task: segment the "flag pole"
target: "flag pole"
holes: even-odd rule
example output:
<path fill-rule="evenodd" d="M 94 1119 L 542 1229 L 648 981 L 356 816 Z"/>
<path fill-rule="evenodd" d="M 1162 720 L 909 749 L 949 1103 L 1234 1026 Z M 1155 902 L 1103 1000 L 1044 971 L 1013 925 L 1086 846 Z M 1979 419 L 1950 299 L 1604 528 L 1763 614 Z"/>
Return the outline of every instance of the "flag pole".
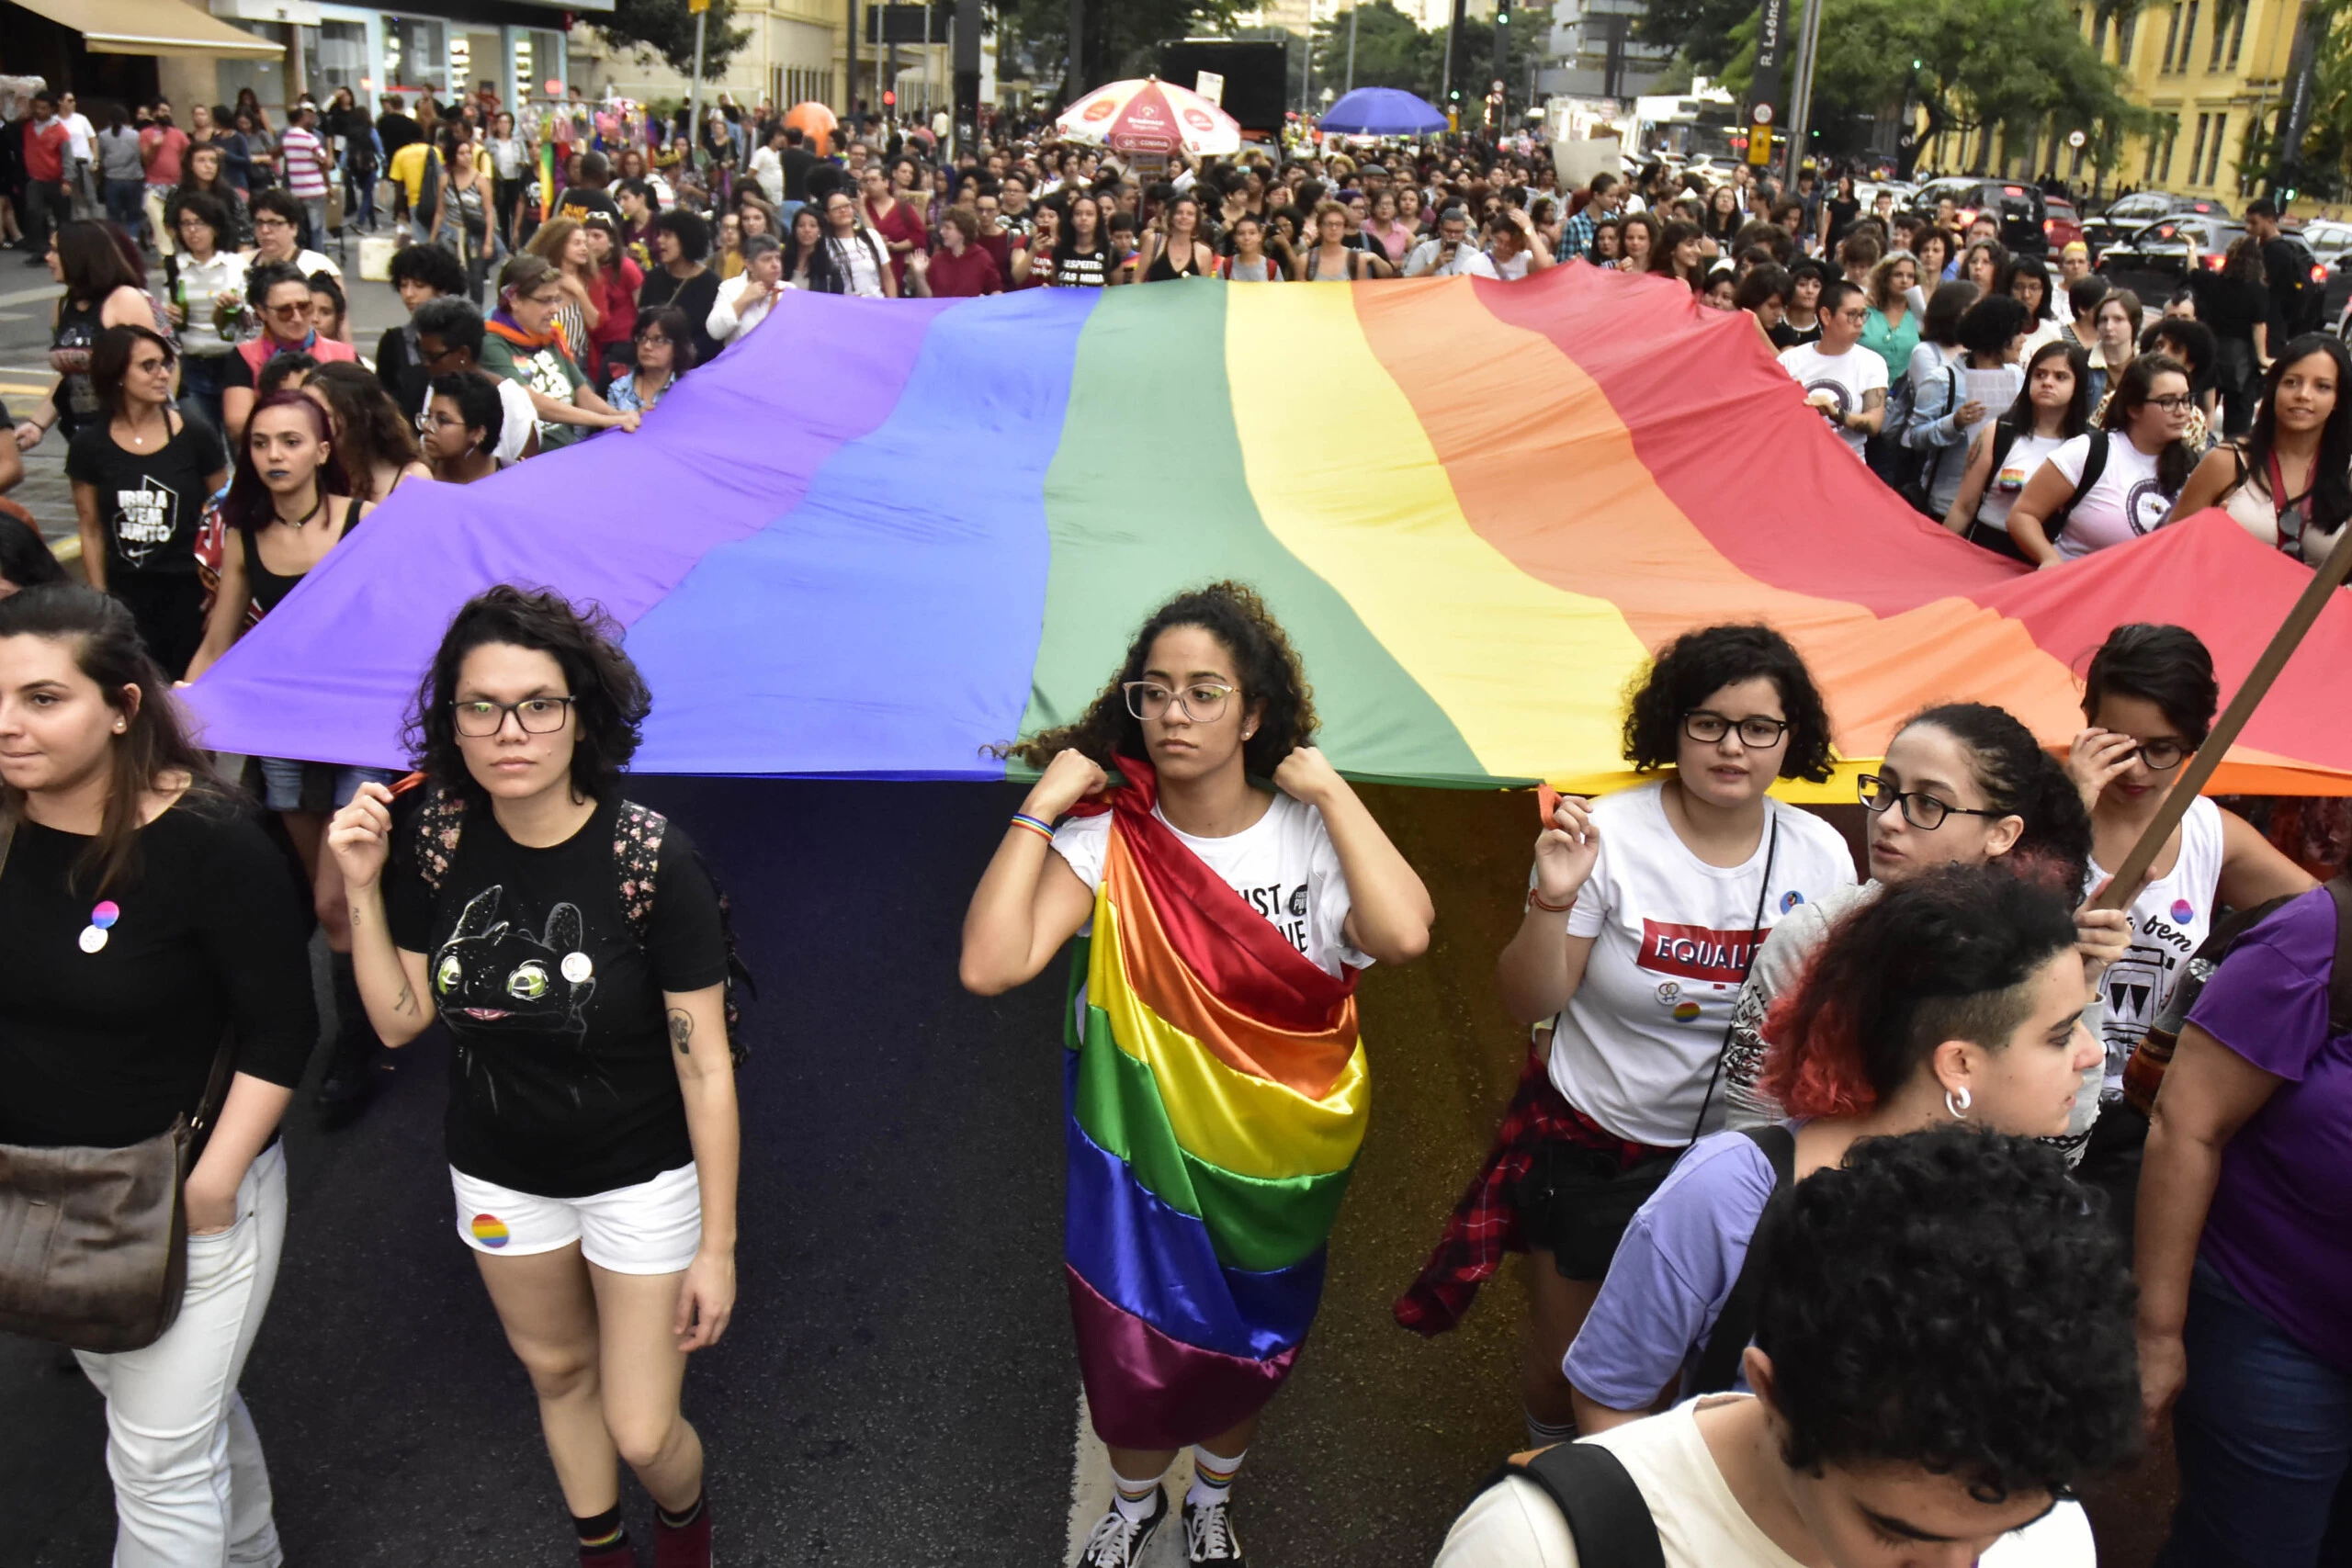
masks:
<path fill-rule="evenodd" d="M 2352 526 L 2347 526 L 2302 592 L 2202 744 L 2185 767 L 2153 819 L 2113 875 L 2108 887 L 2093 903 L 2094 908 L 2128 908 L 2154 860 L 2327 603 L 2329 597 L 2352 572 Z"/>

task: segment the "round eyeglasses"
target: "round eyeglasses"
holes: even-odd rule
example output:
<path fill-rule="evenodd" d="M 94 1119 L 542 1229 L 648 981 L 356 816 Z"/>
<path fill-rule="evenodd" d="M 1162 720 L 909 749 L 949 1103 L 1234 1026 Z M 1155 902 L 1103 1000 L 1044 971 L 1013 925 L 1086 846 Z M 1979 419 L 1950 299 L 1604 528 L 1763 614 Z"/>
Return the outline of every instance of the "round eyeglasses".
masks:
<path fill-rule="evenodd" d="M 1905 822 L 1923 830 L 1933 830 L 1940 827 L 1949 815 L 1964 815 L 1989 818 L 2008 814 L 1990 810 L 1959 807 L 1920 791 L 1904 792 L 1896 789 L 1890 781 L 1876 775 L 1861 775 L 1857 781 L 1859 802 L 1874 814 L 1882 814 L 1899 805 Z"/>

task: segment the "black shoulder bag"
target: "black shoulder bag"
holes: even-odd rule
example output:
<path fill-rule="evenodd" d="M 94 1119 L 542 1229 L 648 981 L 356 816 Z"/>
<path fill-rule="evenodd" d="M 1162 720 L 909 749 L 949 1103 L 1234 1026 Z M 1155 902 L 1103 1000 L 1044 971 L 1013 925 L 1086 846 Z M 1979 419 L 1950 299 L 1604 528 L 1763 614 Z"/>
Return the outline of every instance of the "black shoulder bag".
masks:
<path fill-rule="evenodd" d="M 1594 1443 L 1572 1442 L 1555 1445 L 1505 1464 L 1482 1491 L 1517 1475 L 1537 1485 L 1560 1511 L 1574 1540 L 1578 1562 L 1588 1568 L 1666 1568 L 1662 1544 L 1649 1505 L 1622 1461 L 1611 1450 Z"/>

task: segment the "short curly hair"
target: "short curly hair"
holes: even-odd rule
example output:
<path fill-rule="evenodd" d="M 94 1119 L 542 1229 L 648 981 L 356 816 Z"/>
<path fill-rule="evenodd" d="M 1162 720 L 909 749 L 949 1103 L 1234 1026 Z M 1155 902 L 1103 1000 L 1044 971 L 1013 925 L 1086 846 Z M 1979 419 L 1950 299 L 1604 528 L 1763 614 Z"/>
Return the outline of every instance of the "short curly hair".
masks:
<path fill-rule="evenodd" d="M 1761 1276 L 1754 1342 L 1771 1360 L 1770 1400 L 1786 1425 L 1782 1458 L 1794 1470 L 1816 1473 L 1823 1465 L 1911 1464 L 1961 1479 L 1980 1501 L 2073 1494 L 2084 1481 L 2122 1470 L 2138 1456 L 2143 1428 L 2134 1329 L 2135 1295 L 2122 1241 L 2103 1213 L 2103 1195 L 2071 1180 L 2062 1154 L 2036 1141 L 1947 1122 L 1924 1132 L 1857 1143 L 1841 1166 L 1814 1173 L 1770 1210 L 1753 1244 Z"/>
<path fill-rule="evenodd" d="M 1107 770 L 1116 769 L 1119 755 L 1143 759 L 1146 753 L 1142 724 L 1126 708 L 1122 684 L 1142 678 L 1154 640 L 1173 627 L 1195 626 L 1206 631 L 1233 656 L 1244 702 L 1264 701 L 1264 716 L 1244 746 L 1244 765 L 1249 773 L 1267 779 L 1295 747 L 1312 743 L 1317 726 L 1310 687 L 1287 637 L 1252 587 L 1227 580 L 1183 592 L 1159 608 L 1137 631 L 1116 674 L 1077 721 L 996 750 L 998 753 L 1042 769 L 1062 750 L 1076 750 Z"/>
<path fill-rule="evenodd" d="M 571 769 L 573 788 L 582 798 L 610 800 L 641 739 L 641 727 L 650 708 L 650 692 L 636 667 L 620 647 L 621 628 L 599 604 L 578 608 L 555 592 L 500 584 L 472 598 L 456 613 L 411 703 L 403 738 L 416 766 L 438 785 L 478 803 L 487 796 L 465 761 L 455 730 L 455 705 L 460 671 L 467 653 L 485 645 L 506 644 L 547 652 L 558 661 L 573 701 L 575 740 Z"/>
<path fill-rule="evenodd" d="M 1758 678 L 1770 679 L 1778 690 L 1790 728 L 1778 776 L 1820 783 L 1830 778 L 1834 764 L 1829 720 L 1821 696 L 1801 656 L 1787 639 L 1770 627 L 1759 625 L 1717 625 L 1684 633 L 1660 649 L 1628 694 L 1623 734 L 1623 756 L 1641 773 L 1673 765 L 1678 761 L 1683 716 L 1724 686 Z"/>

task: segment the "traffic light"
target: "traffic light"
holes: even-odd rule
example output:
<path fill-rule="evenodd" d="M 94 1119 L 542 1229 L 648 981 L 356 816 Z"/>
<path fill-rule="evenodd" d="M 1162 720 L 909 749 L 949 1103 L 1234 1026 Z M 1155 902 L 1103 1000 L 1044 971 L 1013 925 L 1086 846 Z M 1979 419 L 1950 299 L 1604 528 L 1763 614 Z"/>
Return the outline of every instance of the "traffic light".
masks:
<path fill-rule="evenodd" d="M 1456 86 L 1450 89 L 1449 97 L 1451 103 L 1458 105 L 1462 98 L 1462 90 Z"/>
<path fill-rule="evenodd" d="M 894 107 L 897 103 L 897 96 L 895 91 L 886 89 L 882 96 L 882 103 L 887 107 Z"/>

